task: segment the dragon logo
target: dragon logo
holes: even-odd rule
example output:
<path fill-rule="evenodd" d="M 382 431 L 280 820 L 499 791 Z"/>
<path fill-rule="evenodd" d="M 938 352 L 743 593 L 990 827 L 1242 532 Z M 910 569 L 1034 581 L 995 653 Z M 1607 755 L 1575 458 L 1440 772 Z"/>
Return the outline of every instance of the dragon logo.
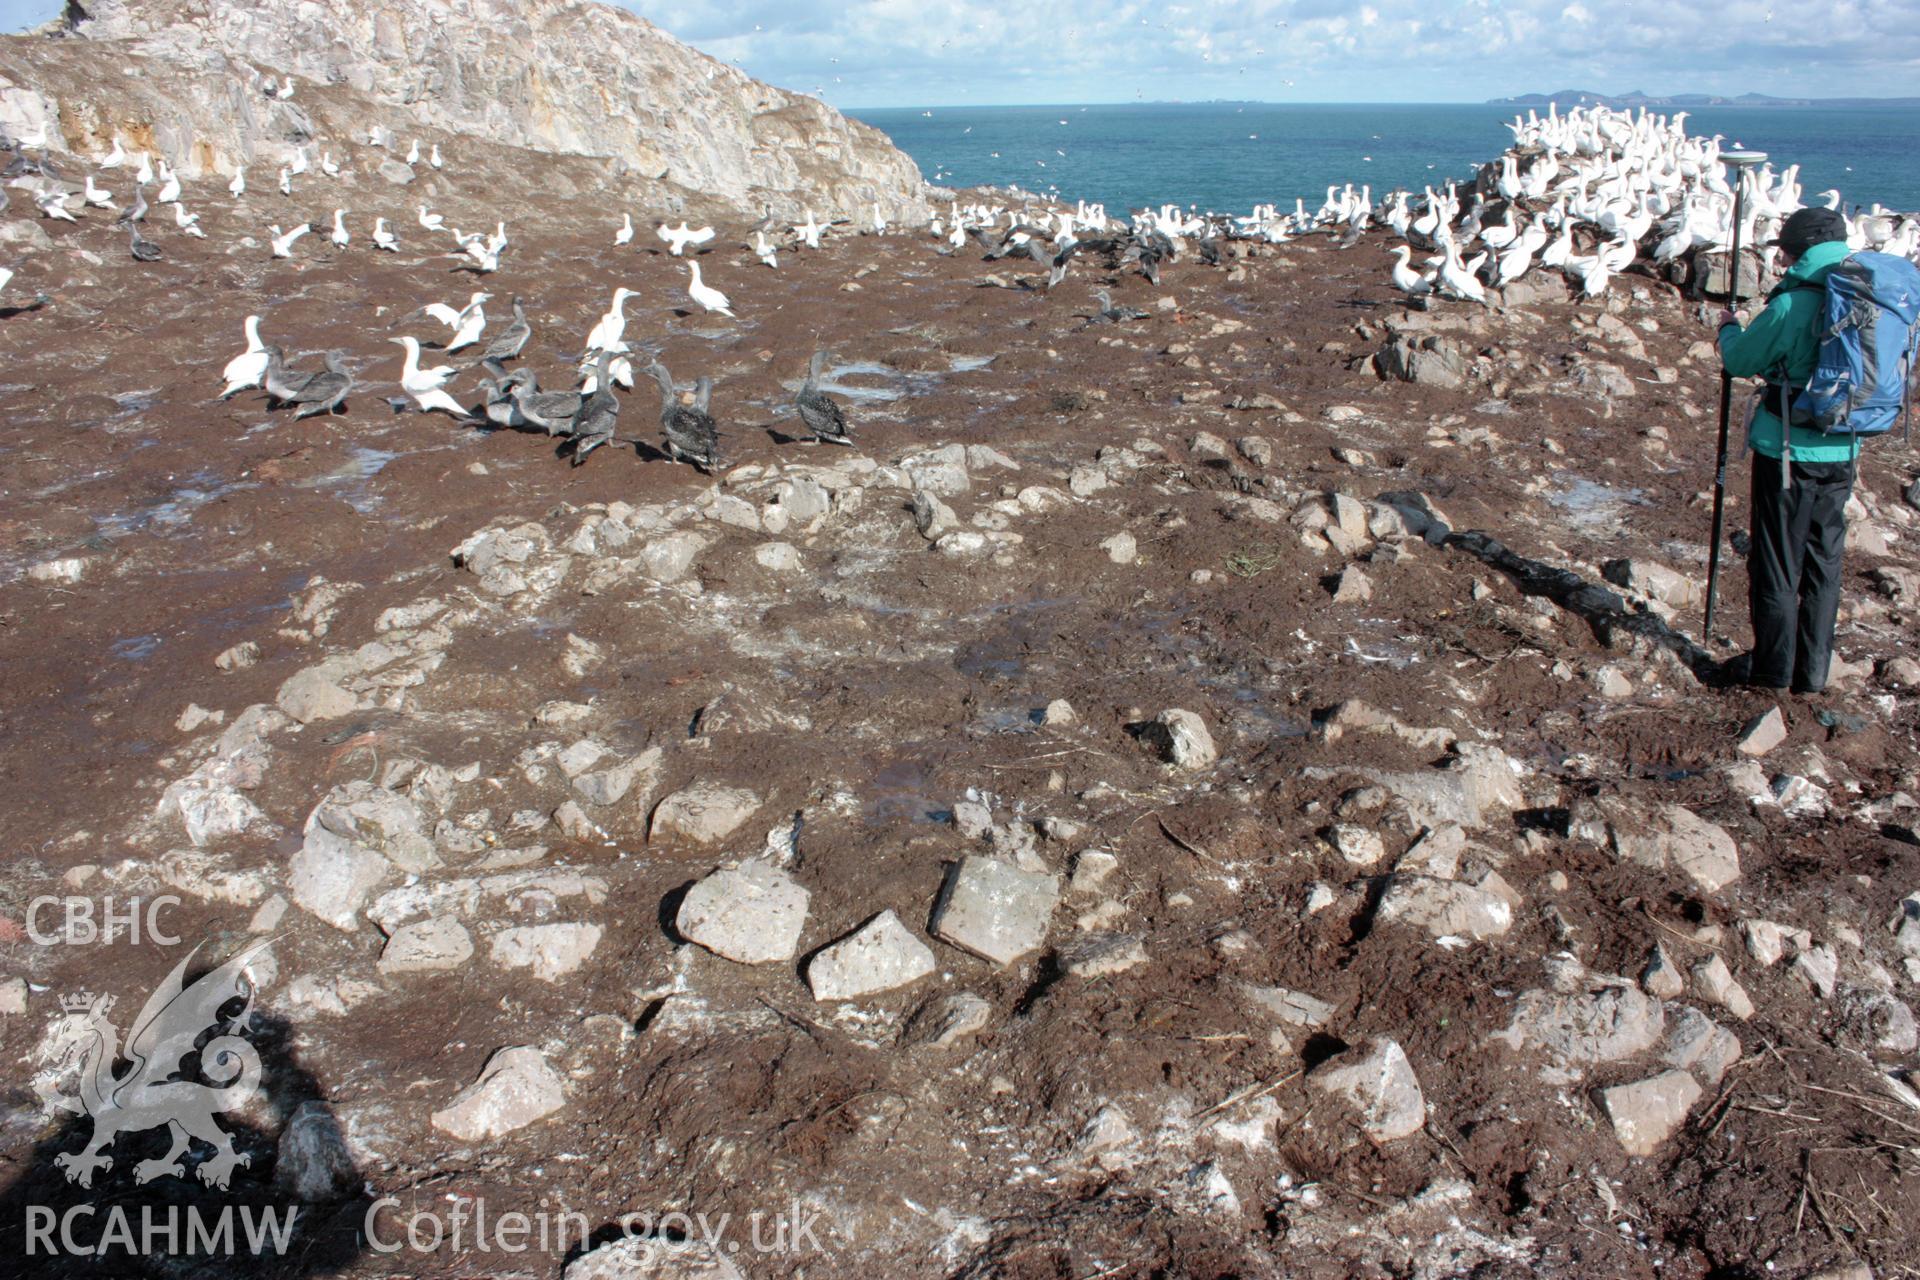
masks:
<path fill-rule="evenodd" d="M 250 1158 L 235 1151 L 230 1135 L 215 1123 L 214 1114 L 241 1106 L 258 1090 L 262 1069 L 258 1051 L 239 1033 L 251 1018 L 254 990 L 243 970 L 270 942 L 261 940 L 187 986 L 182 980 L 197 948 L 179 963 L 150 997 L 131 1027 L 124 1050 L 109 1015 L 114 997 L 83 992 L 61 999 L 68 1016 L 83 1019 L 69 1037 L 55 1078 L 35 1083 L 48 1115 L 61 1111 L 92 1117 L 94 1130 L 86 1148 L 54 1158 L 70 1182 L 89 1188 L 95 1171 L 112 1167 L 108 1151 L 118 1135 L 167 1126 L 172 1146 L 162 1158 L 143 1160 L 135 1168 L 135 1181 L 144 1184 L 164 1174 L 185 1177 L 183 1158 L 194 1139 L 214 1147 L 214 1156 L 199 1167 L 198 1175 L 207 1186 L 226 1189 L 234 1167 L 247 1165 Z M 211 1084 L 174 1078 L 204 1031 L 221 1031 L 198 1049 L 200 1072 Z M 231 1019 L 221 1019 L 219 1010 L 229 1002 L 243 996 L 247 1004 Z M 57 1086 L 77 1074 L 78 1093 L 62 1093 Z M 128 1066 L 116 1075 L 114 1068 L 123 1057 Z"/>

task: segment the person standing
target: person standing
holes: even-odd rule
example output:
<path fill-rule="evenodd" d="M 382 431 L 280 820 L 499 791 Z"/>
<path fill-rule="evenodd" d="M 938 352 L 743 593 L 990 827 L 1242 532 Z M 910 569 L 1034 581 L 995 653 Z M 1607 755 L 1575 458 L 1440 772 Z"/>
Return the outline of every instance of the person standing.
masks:
<path fill-rule="evenodd" d="M 1717 343 L 1727 373 L 1735 377 L 1764 377 L 1769 381 L 1748 426 L 1748 441 L 1753 451 L 1750 548 L 1748 556 L 1749 602 L 1754 644 L 1746 681 L 1751 686 L 1815 695 L 1827 686 L 1841 586 L 1847 504 L 1854 484 L 1858 437 L 1783 424 L 1784 403 L 1811 379 L 1816 364 L 1827 274 L 1848 255 L 1846 221 L 1836 210 L 1805 207 L 1788 216 L 1775 242 L 1786 264 L 1784 277 L 1768 296 L 1764 310 L 1747 325 L 1731 310 L 1722 311 Z"/>

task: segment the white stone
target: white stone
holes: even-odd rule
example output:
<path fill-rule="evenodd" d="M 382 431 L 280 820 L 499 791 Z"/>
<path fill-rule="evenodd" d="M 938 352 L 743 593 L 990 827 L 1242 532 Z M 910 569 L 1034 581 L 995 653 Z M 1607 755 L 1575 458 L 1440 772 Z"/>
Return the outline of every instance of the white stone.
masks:
<path fill-rule="evenodd" d="M 294 854 L 288 865 L 287 893 L 294 903 L 342 931 L 354 931 L 358 926 L 360 912 L 374 892 L 397 877 L 396 867 L 377 852 L 322 827 L 311 826 L 299 851 Z"/>
<path fill-rule="evenodd" d="M 1426 930 L 1433 938 L 1458 937 L 1479 940 L 1505 934 L 1511 926 L 1514 912 L 1509 902 L 1495 894 L 1474 886 L 1450 880 L 1395 874 L 1380 900 L 1376 915 L 1378 921 L 1403 923 Z"/>
<path fill-rule="evenodd" d="M 1169 709 L 1161 713 L 1149 726 L 1145 735 L 1159 748 L 1163 759 L 1174 768 L 1187 771 L 1203 769 L 1218 761 L 1218 751 L 1203 719 L 1196 713 L 1180 709 Z"/>
<path fill-rule="evenodd" d="M 537 1049 L 523 1045 L 499 1049 L 487 1062 L 477 1080 L 455 1096 L 448 1106 L 430 1115 L 432 1125 L 461 1141 L 476 1142 L 508 1134 L 559 1110 L 566 1103 L 563 1081 Z"/>
<path fill-rule="evenodd" d="M 337 718 L 351 713 L 357 706 L 356 698 L 328 677 L 325 672 L 317 668 L 308 668 L 297 673 L 283 682 L 278 691 L 276 701 L 281 710 L 302 724 Z"/>
<path fill-rule="evenodd" d="M 625 797 L 639 784 L 643 793 L 651 791 L 663 756 L 662 748 L 655 746 L 630 760 L 608 768 L 583 773 L 573 778 L 572 786 L 579 798 L 587 803 L 602 807 L 616 803 Z"/>
<path fill-rule="evenodd" d="M 692 1238 L 676 1242 L 663 1237 L 629 1234 L 620 1236 L 575 1258 L 564 1267 L 561 1280 L 744 1280 L 743 1274 L 729 1258 L 704 1241 Z M 735 1239 L 726 1243 L 739 1245 Z"/>
<path fill-rule="evenodd" d="M 1702 1087 L 1689 1071 L 1674 1069 L 1637 1082 L 1605 1089 L 1600 1093 L 1600 1100 L 1623 1150 L 1633 1156 L 1651 1156 L 1681 1127 L 1692 1107 L 1703 1094 Z"/>
<path fill-rule="evenodd" d="M 591 956 L 602 936 L 602 926 L 590 923 L 564 922 L 506 928 L 493 936 L 490 949 L 491 963 L 503 968 L 527 968 L 539 980 L 551 982 L 580 968 Z"/>
<path fill-rule="evenodd" d="M 1805 948 L 1789 965 L 1789 973 L 1811 991 L 1822 998 L 1831 998 L 1837 985 L 1839 963 L 1837 954 L 1831 946 L 1822 945 Z"/>
<path fill-rule="evenodd" d="M 1337 1011 L 1337 1006 L 1306 993 L 1281 987 L 1270 987 L 1246 984 L 1241 989 L 1255 1005 L 1282 1023 L 1308 1029 L 1316 1029 L 1326 1025 Z"/>
<path fill-rule="evenodd" d="M 800 552 L 790 544 L 782 542 L 763 543 L 755 549 L 755 560 L 762 567 L 776 573 L 791 574 L 803 571 L 805 564 Z"/>
<path fill-rule="evenodd" d="M 1062 970 L 1077 977 L 1096 978 L 1125 972 L 1146 963 L 1149 957 L 1142 938 L 1134 934 L 1107 932 L 1093 932 L 1062 945 L 1058 959 Z"/>
<path fill-rule="evenodd" d="M 1337 604 L 1370 602 L 1372 598 L 1372 583 L 1357 565 L 1349 565 L 1341 571 L 1332 594 L 1332 601 Z"/>
<path fill-rule="evenodd" d="M 1347 1101 L 1360 1115 L 1362 1127 L 1374 1141 L 1383 1142 L 1404 1138 L 1422 1130 L 1426 1119 L 1424 1097 L 1417 1078 L 1402 1048 L 1392 1039 L 1379 1037 L 1330 1059 L 1309 1073 L 1308 1082 L 1321 1091 Z"/>
<path fill-rule="evenodd" d="M 906 986 L 933 972 L 937 966 L 931 949 L 904 926 L 892 910 L 886 910 L 854 933 L 823 949 L 808 964 L 805 976 L 816 1001 L 849 1000 Z"/>
<path fill-rule="evenodd" d="M 1658 869 L 1669 867 L 1686 875 L 1697 887 L 1711 894 L 1740 878 L 1738 848 L 1726 831 L 1679 805 L 1661 805 L 1645 815 L 1609 814 L 1610 833 L 1615 851 L 1627 860 Z"/>
<path fill-rule="evenodd" d="M 1043 873 L 1024 871 L 999 859 L 968 855 L 952 868 L 933 914 L 935 935 L 944 940 L 1004 967 L 1043 944 L 1060 891 L 1057 877 Z"/>
<path fill-rule="evenodd" d="M 1744 756 L 1757 758 L 1766 754 L 1783 743 L 1787 737 L 1787 728 L 1781 710 L 1777 706 L 1756 717 L 1746 725 L 1736 746 L 1736 750 Z"/>
<path fill-rule="evenodd" d="M 459 967 L 473 956 L 474 948 L 469 932 L 457 919 L 450 917 L 431 917 L 400 926 L 387 941 L 377 963 L 380 972 L 389 974 L 446 970 Z"/>
<path fill-rule="evenodd" d="M 1328 842 L 1345 861 L 1354 866 L 1364 868 L 1376 865 L 1384 858 L 1386 853 L 1384 841 L 1378 832 L 1355 824 L 1344 823 L 1334 825 L 1327 833 Z"/>
<path fill-rule="evenodd" d="M 1641 985 L 1648 994 L 1663 1000 L 1671 1000 L 1680 996 L 1685 989 L 1685 979 L 1662 944 L 1656 942 L 1641 976 Z"/>
<path fill-rule="evenodd" d="M 683 840 L 704 846 L 725 841 L 760 808 L 761 799 L 751 791 L 702 781 L 665 797 L 654 810 L 650 828 L 650 840 Z"/>
<path fill-rule="evenodd" d="M 1124 531 L 1115 534 L 1101 541 L 1100 545 L 1114 564 L 1127 565 L 1134 563 L 1138 557 L 1137 541 L 1133 534 Z"/>
<path fill-rule="evenodd" d="M 971 992 L 957 992 L 930 1003 L 917 1014 L 906 1030 L 905 1037 L 913 1043 L 941 1047 L 950 1045 L 983 1029 L 991 1018 L 992 1007 L 985 999 Z"/>
<path fill-rule="evenodd" d="M 763 862 L 753 862 L 715 872 L 689 888 L 676 916 L 676 928 L 683 937 L 729 959 L 748 965 L 790 961 L 797 951 L 809 901 L 808 891 L 784 871 Z"/>
<path fill-rule="evenodd" d="M 1754 1009 L 1751 999 L 1743 987 L 1737 982 L 1723 959 L 1716 954 L 1694 965 L 1691 970 L 1692 986 L 1700 998 L 1721 1006 L 1735 1018 L 1744 1021 L 1752 1016 Z"/>

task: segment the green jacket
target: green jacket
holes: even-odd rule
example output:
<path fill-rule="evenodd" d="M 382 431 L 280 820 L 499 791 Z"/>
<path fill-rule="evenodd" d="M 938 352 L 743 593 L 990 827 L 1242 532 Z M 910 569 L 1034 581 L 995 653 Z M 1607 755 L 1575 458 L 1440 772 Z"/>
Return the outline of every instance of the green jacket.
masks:
<path fill-rule="evenodd" d="M 1844 242 L 1828 242 L 1811 247 L 1784 276 L 1761 313 L 1744 329 L 1731 324 L 1721 329 L 1717 340 L 1726 371 L 1736 377 L 1769 377 L 1784 369 L 1788 383 L 1802 386 L 1811 377 L 1817 360 L 1818 330 L 1824 300 L 1822 292 L 1793 286 L 1803 284 L 1823 285 L 1828 272 L 1850 253 Z M 1855 455 L 1856 437 L 1834 436 L 1808 428 L 1794 427 L 1791 436 L 1792 458 L 1807 462 L 1846 462 Z M 1754 450 L 1773 458 L 1780 458 L 1782 424 L 1772 398 L 1753 418 L 1747 439 Z"/>

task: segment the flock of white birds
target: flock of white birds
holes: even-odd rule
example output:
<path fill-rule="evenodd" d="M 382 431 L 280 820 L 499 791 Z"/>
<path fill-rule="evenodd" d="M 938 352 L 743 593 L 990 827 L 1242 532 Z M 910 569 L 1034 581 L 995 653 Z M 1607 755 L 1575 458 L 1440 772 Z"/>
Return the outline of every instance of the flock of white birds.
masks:
<path fill-rule="evenodd" d="M 1393 248 L 1392 284 L 1406 296 L 1491 302 L 1491 293 L 1535 270 L 1563 272 L 1590 299 L 1643 257 L 1657 268 L 1688 254 L 1725 252 L 1732 240 L 1735 199 L 1719 138 L 1688 137 L 1684 113 L 1667 117 L 1595 107 L 1514 120 L 1514 143 L 1477 183 L 1392 193 L 1376 205 L 1369 186 L 1330 187 L 1317 211 L 1298 201 L 1289 215 L 1268 204 L 1243 217 L 1225 217 L 1165 205 L 1121 222 L 1097 204 L 1037 206 L 953 201 L 926 229 L 958 252 L 972 238 L 996 258 L 1019 252 L 1052 269 L 1041 289 L 1060 283 L 1075 252 L 1098 247 L 1158 280 L 1159 265 L 1196 248 L 1202 261 L 1217 264 L 1222 240 L 1251 240 L 1275 244 L 1308 234 L 1331 235 L 1348 248 L 1370 230 L 1386 228 L 1403 242 Z M 138 232 L 152 205 L 170 206 L 179 233 L 204 238 L 199 214 L 187 210 L 183 180 L 166 159 L 126 152 L 118 140 L 76 191 L 43 161 L 33 197 L 44 218 L 78 223 L 89 210 L 118 210 L 110 175 L 130 169 L 134 192 L 116 224 L 131 228 L 133 257 L 154 262 L 162 252 Z M 1797 167 L 1744 169 L 1742 240 L 1762 251 L 1777 224 L 1802 204 Z M 581 394 L 594 393 L 603 356 L 609 382 L 632 389 L 634 370 L 624 336 L 630 289 L 621 287 L 582 345 L 577 380 Z M 655 225 L 654 234 L 688 269 L 684 298 L 708 316 L 736 318 L 732 299 L 703 278 L 699 259 L 719 233 L 684 222 Z M 466 233 L 422 203 L 413 218 L 424 237 L 449 237 L 448 255 L 479 277 L 494 274 L 512 243 L 503 219 L 491 233 Z M 781 252 L 815 247 L 854 219 L 819 220 L 810 209 L 801 223 L 766 221 L 748 229 L 741 247 L 755 260 L 777 269 Z M 420 365 L 421 342 L 409 336 L 398 382 L 417 409 L 471 420 L 481 414 L 462 405 L 446 388 L 463 369 Z M 1889 253 L 1920 255 L 1920 220 L 1877 207 L 1847 215 L 1851 243 Z M 295 259 L 303 236 L 320 231 L 336 255 L 356 243 L 347 208 L 339 207 L 329 226 L 269 224 L 266 242 L 272 259 Z M 476 292 L 461 309 L 434 302 L 416 312 L 440 319 L 452 331 L 440 348 L 448 354 L 475 345 L 485 335 L 487 294 Z M 266 384 L 273 350 L 260 338 L 258 317 L 247 317 L 247 348 L 225 368 L 225 396 Z M 343 172 L 330 149 L 290 151 L 277 176 L 283 199 L 312 172 L 331 182 Z M 375 251 L 399 253 L 403 246 L 387 217 L 374 217 L 368 240 Z M 527 324 L 517 302 L 506 354 L 490 350 L 489 359 L 514 359 L 526 345 Z M 244 167 L 225 186 L 237 210 L 248 211 Z M 615 247 L 631 246 L 638 234 L 630 212 L 611 236 Z M 893 229 L 877 204 L 860 234 L 883 234 Z M 369 144 L 397 155 L 393 134 L 376 128 Z M 431 143 L 423 162 L 437 169 L 448 163 L 439 143 Z M 423 161 L 417 140 L 405 152 L 409 168 Z M 1839 210 L 1839 191 L 1821 197 Z M 0 266 L 0 290 L 13 273 Z"/>

